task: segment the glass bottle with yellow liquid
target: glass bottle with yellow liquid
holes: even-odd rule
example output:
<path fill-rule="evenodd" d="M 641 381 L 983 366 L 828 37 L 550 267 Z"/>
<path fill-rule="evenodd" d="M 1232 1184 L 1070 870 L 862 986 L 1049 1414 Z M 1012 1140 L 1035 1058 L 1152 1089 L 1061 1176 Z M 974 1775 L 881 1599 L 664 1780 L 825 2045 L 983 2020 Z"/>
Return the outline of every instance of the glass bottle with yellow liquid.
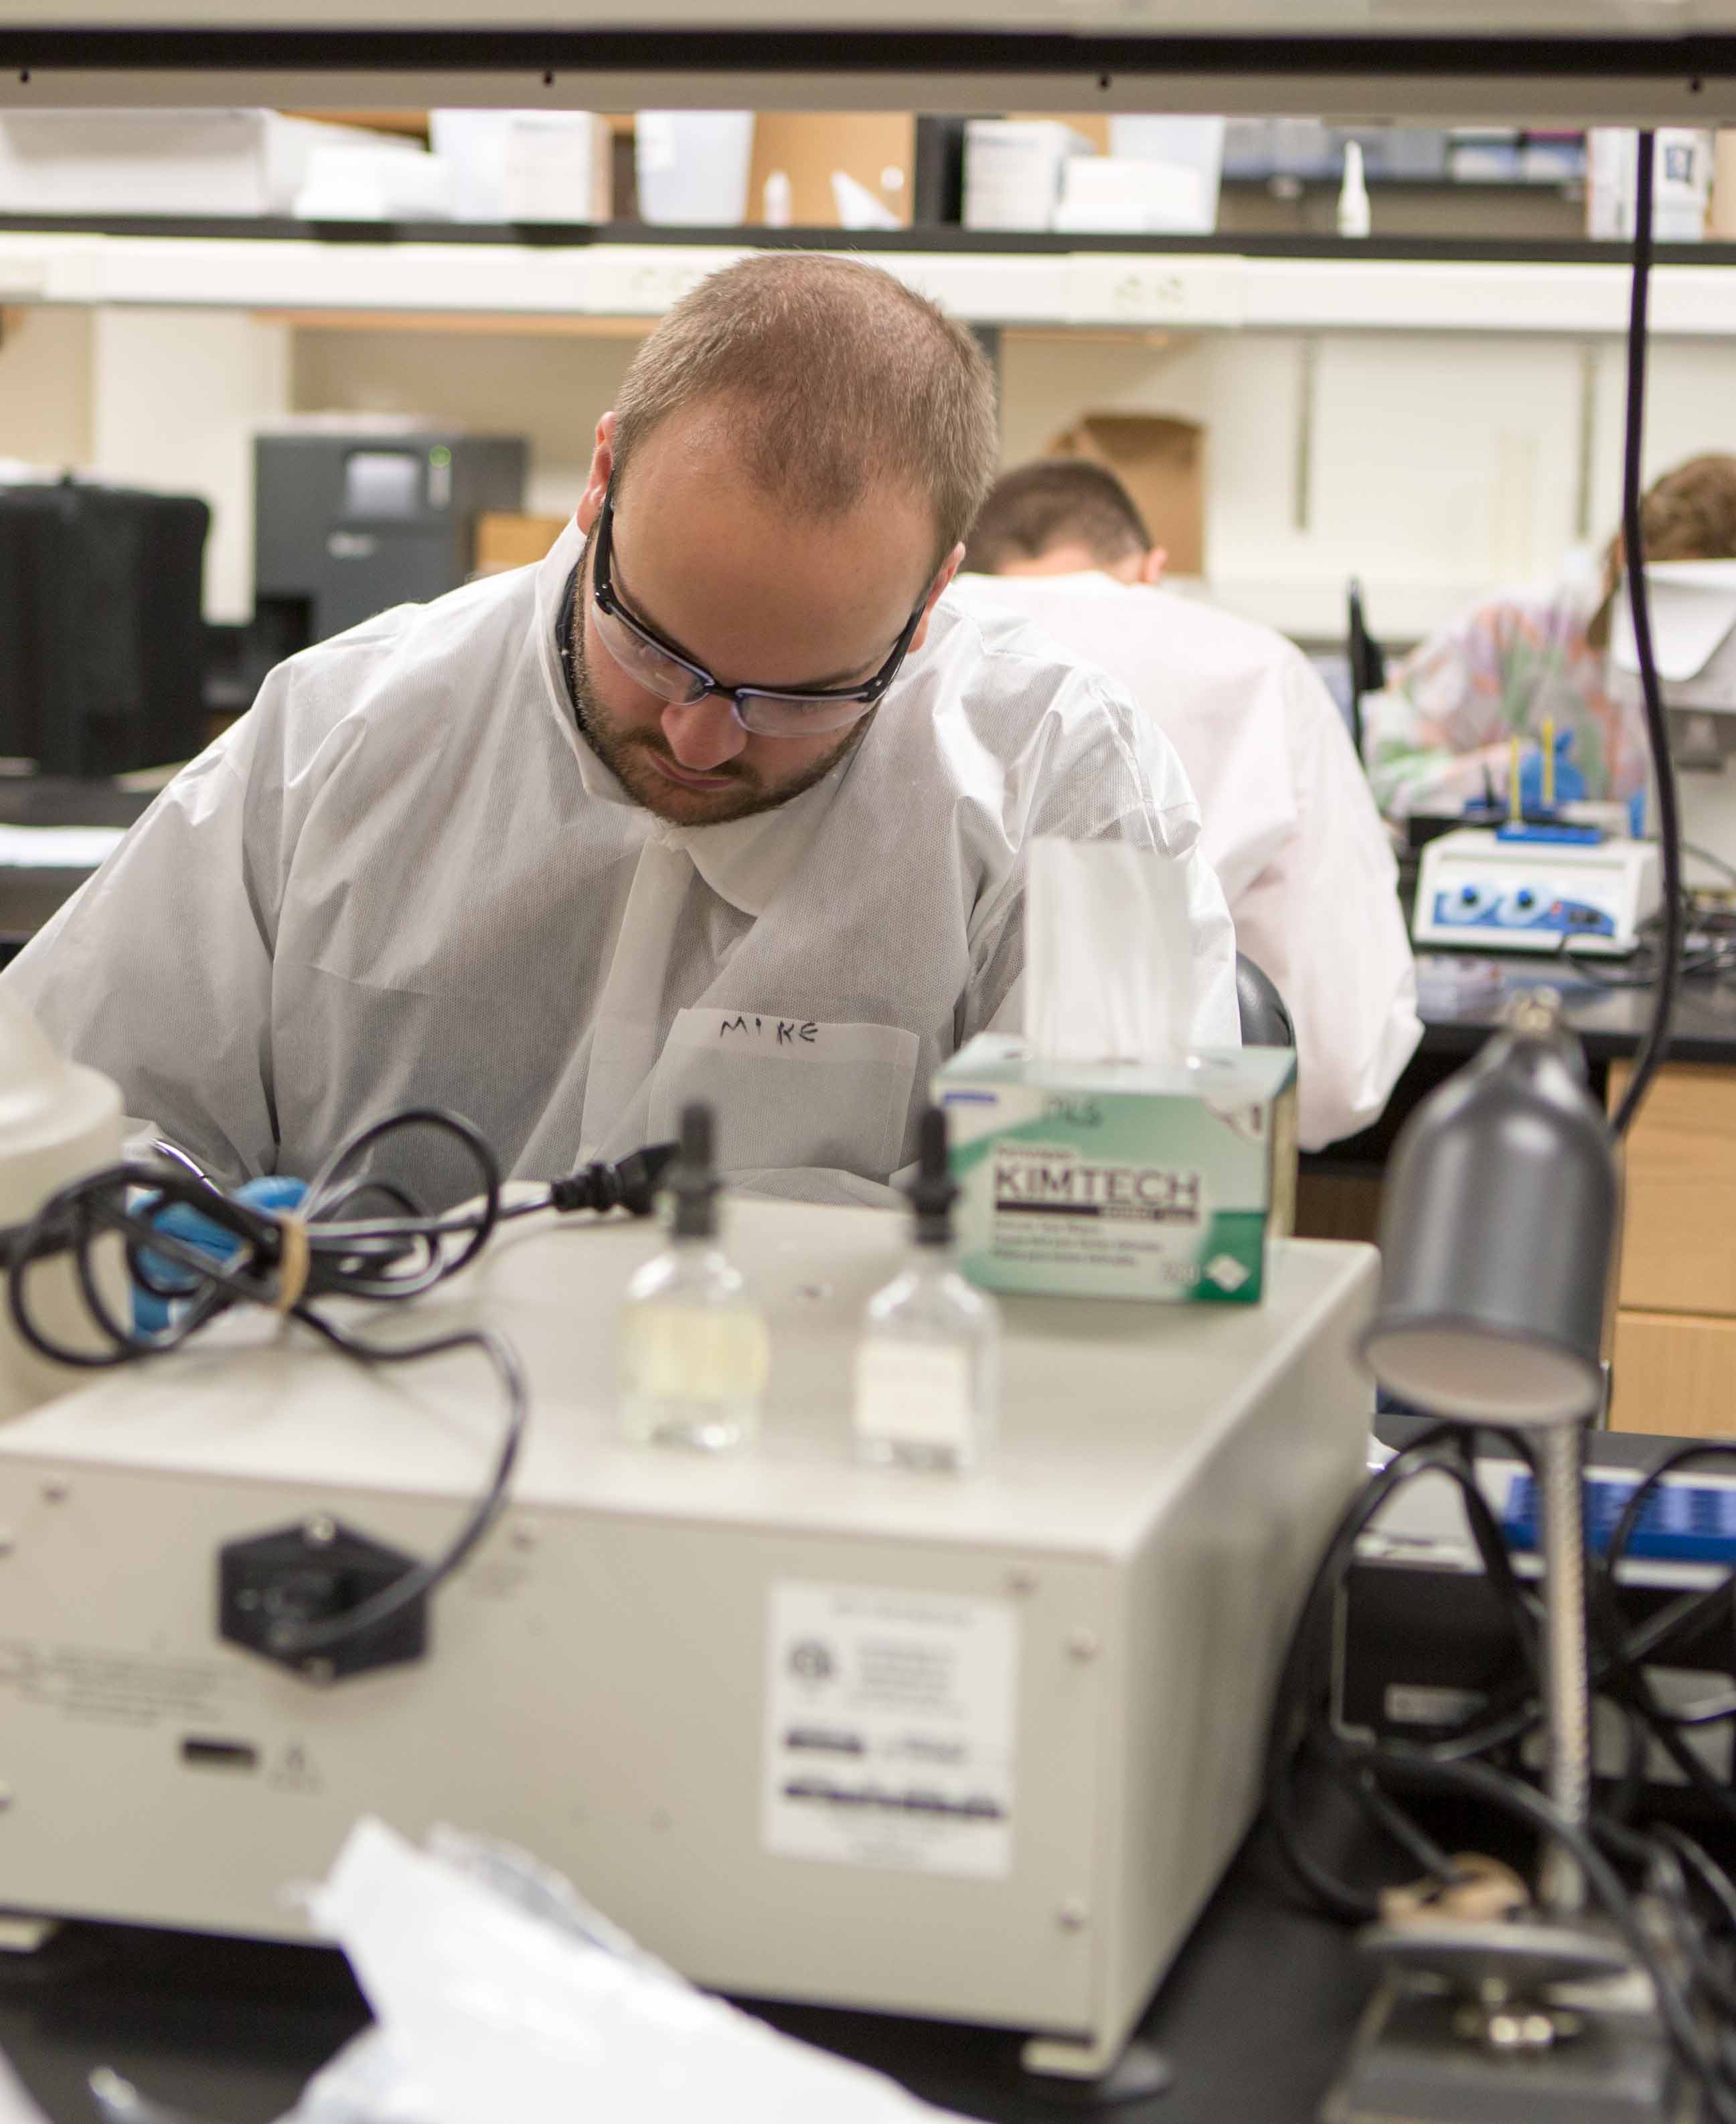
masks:
<path fill-rule="evenodd" d="M 669 1247 L 641 1267 L 630 1281 L 619 1323 L 619 1392 L 623 1430 L 632 1440 L 717 1452 L 751 1443 L 756 1438 L 769 1363 L 769 1338 L 764 1318 L 719 1243 L 711 1109 L 696 1102 L 682 1111 L 680 1153 L 665 1182 L 672 1201 Z"/>

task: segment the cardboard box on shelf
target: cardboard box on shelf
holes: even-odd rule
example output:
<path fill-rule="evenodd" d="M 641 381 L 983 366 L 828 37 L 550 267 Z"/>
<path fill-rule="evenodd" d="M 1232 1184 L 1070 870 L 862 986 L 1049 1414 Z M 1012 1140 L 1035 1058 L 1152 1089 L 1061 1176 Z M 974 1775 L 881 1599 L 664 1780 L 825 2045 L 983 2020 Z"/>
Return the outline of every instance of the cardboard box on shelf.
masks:
<path fill-rule="evenodd" d="M 747 220 L 755 225 L 764 223 L 766 180 L 776 171 L 789 178 L 792 223 L 796 226 L 836 227 L 842 222 L 831 179 L 839 172 L 862 186 L 902 226 L 910 223 L 913 210 L 915 121 L 912 112 L 812 113 L 764 111 L 756 114 L 748 191 Z"/>
<path fill-rule="evenodd" d="M 1173 416 L 1136 413 L 1088 413 L 1050 439 L 1046 455 L 1084 458 L 1103 464 L 1120 478 L 1139 509 L 1155 544 L 1167 550 L 1169 574 L 1196 576 L 1204 573 L 1204 429 L 1197 423 Z"/>
<path fill-rule="evenodd" d="M 569 521 L 568 517 L 491 511 L 478 515 L 475 528 L 474 570 L 477 574 L 499 572 L 542 561 Z"/>

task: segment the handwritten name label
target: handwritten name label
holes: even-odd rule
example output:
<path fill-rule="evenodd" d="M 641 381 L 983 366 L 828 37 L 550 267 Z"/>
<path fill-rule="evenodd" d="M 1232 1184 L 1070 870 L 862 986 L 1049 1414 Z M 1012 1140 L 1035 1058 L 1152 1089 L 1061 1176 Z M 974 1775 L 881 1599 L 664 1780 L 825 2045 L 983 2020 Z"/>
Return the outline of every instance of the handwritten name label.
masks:
<path fill-rule="evenodd" d="M 815 1021 L 802 1022 L 742 1013 L 724 1017 L 717 1027 L 720 1042 L 736 1044 L 769 1044 L 781 1047 L 793 1047 L 799 1045 L 813 1046 L 817 1042 L 820 1028 Z"/>

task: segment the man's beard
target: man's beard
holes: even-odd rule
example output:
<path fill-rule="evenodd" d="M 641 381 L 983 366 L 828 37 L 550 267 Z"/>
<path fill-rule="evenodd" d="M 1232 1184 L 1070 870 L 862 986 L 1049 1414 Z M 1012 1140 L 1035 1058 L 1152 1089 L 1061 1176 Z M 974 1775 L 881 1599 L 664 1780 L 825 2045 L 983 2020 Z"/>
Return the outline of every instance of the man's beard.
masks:
<path fill-rule="evenodd" d="M 582 736 L 637 805 L 672 823 L 690 825 L 723 824 L 778 808 L 821 781 L 860 742 L 877 710 L 871 710 L 844 731 L 834 749 L 789 778 L 768 784 L 736 759 L 706 772 L 729 780 L 732 787 L 687 792 L 661 777 L 645 757 L 648 753 L 673 762 L 675 757 L 658 732 L 623 732 L 611 724 L 590 682 L 581 610 L 573 615 L 570 662 L 575 717 Z M 575 594 L 583 595 L 583 574 Z"/>

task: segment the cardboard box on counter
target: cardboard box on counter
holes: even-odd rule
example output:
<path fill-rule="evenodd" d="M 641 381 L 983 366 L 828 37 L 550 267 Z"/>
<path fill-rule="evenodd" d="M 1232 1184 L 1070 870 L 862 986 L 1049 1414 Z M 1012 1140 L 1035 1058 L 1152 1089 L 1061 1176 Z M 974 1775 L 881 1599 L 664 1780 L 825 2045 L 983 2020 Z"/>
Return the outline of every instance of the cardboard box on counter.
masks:
<path fill-rule="evenodd" d="M 499 572 L 542 561 L 570 520 L 567 516 L 531 515 L 501 511 L 479 513 L 475 522 L 474 571 L 478 574 Z"/>

